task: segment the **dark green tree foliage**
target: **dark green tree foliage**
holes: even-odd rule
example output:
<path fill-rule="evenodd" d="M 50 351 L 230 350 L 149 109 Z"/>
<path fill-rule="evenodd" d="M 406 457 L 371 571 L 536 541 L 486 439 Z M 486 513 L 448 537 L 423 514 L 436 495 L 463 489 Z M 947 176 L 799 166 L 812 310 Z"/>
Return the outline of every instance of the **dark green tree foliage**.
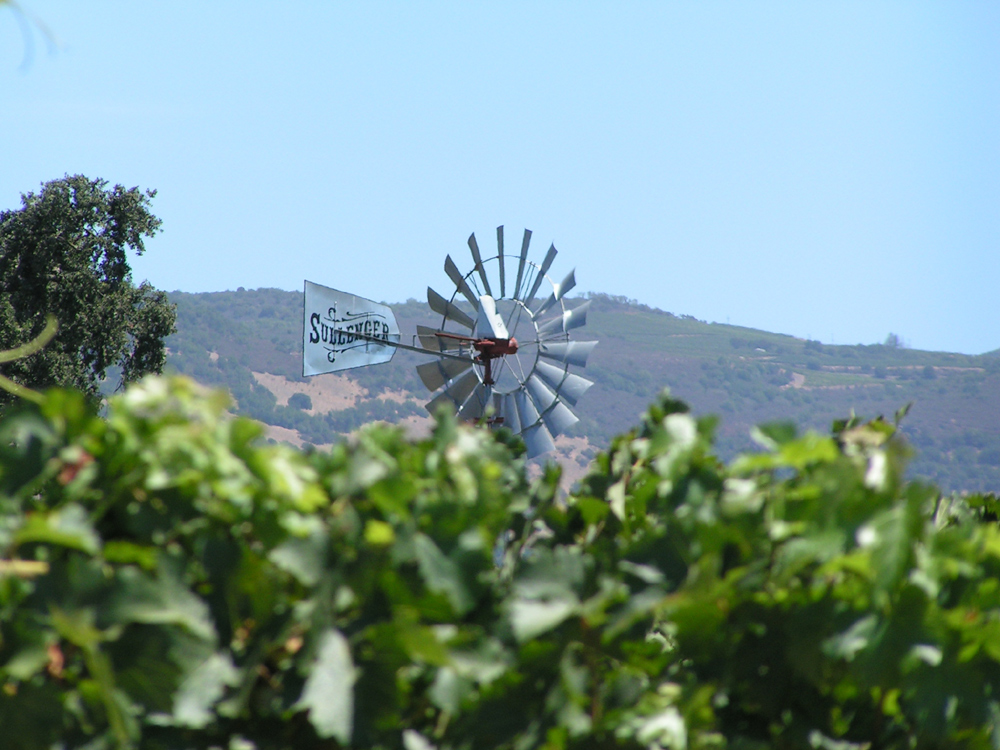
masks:
<path fill-rule="evenodd" d="M 123 383 L 133 382 L 146 373 L 160 372 L 165 362 L 164 337 L 174 331 L 175 312 L 165 295 L 145 282 L 134 286 L 126 252 L 144 253 L 144 239 L 157 233 L 161 222 L 148 209 L 155 191 L 140 191 L 77 175 L 44 183 L 40 192 L 22 195 L 22 208 L 0 213 L 0 348 L 10 349 L 34 337 L 43 327 L 46 314 L 56 315 L 60 333 L 41 354 L 4 365 L 3 372 L 16 381 L 34 388 L 56 385 L 78 388 L 96 398 L 99 384 L 113 365 L 121 368 Z"/>
<path fill-rule="evenodd" d="M 295 409 L 306 410 L 312 410 L 312 401 L 309 395 L 302 393 L 293 393 L 288 400 L 288 406 Z"/>
<path fill-rule="evenodd" d="M 775 424 L 754 433 L 761 450 L 724 465 L 712 453 L 713 422 L 690 417 L 685 405 L 663 394 L 634 431 L 616 438 L 574 495 L 559 499 L 554 467 L 532 482 L 505 437 L 441 419 L 429 439 L 409 442 L 398 428 L 375 424 L 324 454 L 262 445 L 258 424 L 226 415 L 226 397 L 204 393 L 189 380 L 150 378 L 111 399 L 106 421 L 92 415 L 79 394 L 55 390 L 0 423 L 0 747 L 287 748 L 647 748 L 993 748 L 1000 739 L 1000 503 L 995 497 L 943 498 L 929 486 L 902 479 L 907 448 L 887 421 L 838 423 L 830 437 Z"/>

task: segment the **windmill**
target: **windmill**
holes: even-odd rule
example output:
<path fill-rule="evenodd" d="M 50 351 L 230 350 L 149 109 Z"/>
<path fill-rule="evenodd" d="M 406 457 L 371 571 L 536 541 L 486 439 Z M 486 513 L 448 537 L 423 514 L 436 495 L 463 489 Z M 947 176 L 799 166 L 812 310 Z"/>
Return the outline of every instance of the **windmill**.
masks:
<path fill-rule="evenodd" d="M 473 265 L 464 275 L 449 254 L 443 267 L 454 288 L 448 298 L 428 287 L 428 305 L 442 318 L 438 327 L 418 326 L 413 346 L 401 343 L 398 327 L 390 307 L 306 281 L 305 292 L 303 375 L 311 375 L 389 361 L 397 347 L 432 355 L 434 359 L 417 367 L 418 376 L 435 395 L 426 406 L 432 413 L 444 403 L 453 407 L 461 420 L 476 421 L 485 418 L 490 425 L 507 427 L 524 438 L 530 458 L 554 449 L 553 437 L 579 421 L 571 408 L 593 383 L 569 371 L 571 366 L 584 366 L 597 341 L 570 341 L 570 331 L 585 325 L 589 301 L 569 310 L 564 296 L 575 286 L 575 270 L 557 284 L 547 275 L 558 251 L 551 245 L 540 265 L 528 259 L 531 231 L 525 229 L 519 255 L 505 254 L 503 226 L 497 228 L 497 254 L 484 259 L 474 233 L 468 239 Z"/>
<path fill-rule="evenodd" d="M 528 259 L 531 231 L 525 229 L 519 255 L 505 255 L 503 226 L 497 228 L 497 254 L 484 260 L 474 233 L 468 239 L 473 268 L 463 275 L 449 254 L 443 267 L 454 288 L 449 299 L 428 287 L 428 305 L 442 317 L 437 329 L 419 325 L 416 332 L 423 349 L 437 354 L 439 359 L 417 366 L 418 375 L 431 392 L 441 390 L 426 406 L 432 413 L 442 404 L 452 404 L 461 419 L 479 420 L 492 411 L 489 423 L 504 425 L 524 438 L 530 457 L 554 449 L 553 437 L 579 421 L 571 409 L 593 382 L 569 371 L 570 365 L 584 366 L 597 341 L 571 341 L 569 332 L 585 324 L 589 301 L 568 310 L 564 297 L 575 285 L 575 270 L 555 284 L 547 274 L 558 252 L 551 245 L 540 265 Z M 472 315 L 459 305 L 464 300 Z M 539 292 L 549 292 L 542 300 L 538 298 Z M 510 273 L 516 261 L 516 276 Z"/>

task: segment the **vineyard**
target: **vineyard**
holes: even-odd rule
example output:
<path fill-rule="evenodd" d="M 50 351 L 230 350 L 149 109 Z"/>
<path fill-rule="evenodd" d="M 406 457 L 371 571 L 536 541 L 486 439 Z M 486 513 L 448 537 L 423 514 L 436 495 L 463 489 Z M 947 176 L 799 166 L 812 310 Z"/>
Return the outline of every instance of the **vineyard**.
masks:
<path fill-rule="evenodd" d="M 55 390 L 3 417 L 0 444 L 0 746 L 14 748 L 559 748 L 882 748 L 993 747 L 998 742 L 1000 533 L 993 496 L 944 497 L 930 485 L 903 479 L 909 449 L 892 422 L 841 420 L 829 436 L 775 423 L 754 430 L 757 449 L 722 464 L 713 451 L 714 420 L 693 418 L 684 404 L 662 393 L 634 429 L 614 439 L 571 495 L 560 494 L 558 467 L 530 480 L 516 442 L 439 416 L 426 439 L 408 439 L 400 428 L 376 423 L 325 451 L 298 451 L 264 441 L 260 424 L 227 413 L 228 398 L 185 379 L 151 377 L 110 399 L 106 417 L 95 416 L 80 393 Z"/>

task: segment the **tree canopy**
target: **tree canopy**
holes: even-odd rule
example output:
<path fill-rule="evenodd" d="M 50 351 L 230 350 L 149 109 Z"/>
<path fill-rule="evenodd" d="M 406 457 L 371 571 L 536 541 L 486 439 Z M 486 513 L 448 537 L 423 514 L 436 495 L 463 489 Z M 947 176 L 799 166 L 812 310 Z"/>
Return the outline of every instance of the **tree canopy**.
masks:
<path fill-rule="evenodd" d="M 107 181 L 75 175 L 44 183 L 39 193 L 24 194 L 20 209 L 0 212 L 0 348 L 12 349 L 36 336 L 44 328 L 46 315 L 55 315 L 59 325 L 58 335 L 41 353 L 3 365 L 3 373 L 18 383 L 35 388 L 57 385 L 78 388 L 94 398 L 111 367 L 120 367 L 122 383 L 129 383 L 148 373 L 161 371 L 165 361 L 164 338 L 174 331 L 175 310 L 164 294 L 145 282 L 134 285 L 127 255 L 130 250 L 141 256 L 145 239 L 156 234 L 162 222 L 150 212 L 150 202 L 156 192 L 118 186 L 109 188 Z"/>

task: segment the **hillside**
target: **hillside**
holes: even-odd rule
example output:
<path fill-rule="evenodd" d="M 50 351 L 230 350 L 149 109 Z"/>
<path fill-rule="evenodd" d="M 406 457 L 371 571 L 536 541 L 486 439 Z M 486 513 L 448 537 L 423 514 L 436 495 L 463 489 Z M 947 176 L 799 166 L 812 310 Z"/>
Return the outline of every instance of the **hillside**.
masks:
<path fill-rule="evenodd" d="M 846 417 L 852 409 L 861 416 L 892 415 L 907 402 L 914 403 L 902 430 L 916 450 L 910 473 L 932 479 L 948 490 L 1000 490 L 1000 358 L 993 353 L 977 356 L 923 351 L 880 345 L 835 346 L 736 326 L 708 323 L 641 305 L 623 298 L 595 295 L 586 324 L 573 338 L 601 340 L 582 374 L 596 382 L 575 408 L 581 420 L 558 445 L 571 480 L 613 435 L 628 428 L 661 388 L 668 387 L 700 414 L 718 414 L 719 447 L 724 457 L 751 446 L 750 427 L 761 422 L 791 420 L 802 426 L 826 430 L 833 419 Z M 168 367 L 207 384 L 229 388 L 241 411 L 269 424 L 273 439 L 325 445 L 373 420 L 402 422 L 418 432 L 426 423 L 427 392 L 414 371 L 426 356 L 400 350 L 389 364 L 307 379 L 301 377 L 302 293 L 265 289 L 201 294 L 171 293 L 178 310 L 178 332 L 168 339 Z M 433 325 L 438 321 L 423 303 L 412 300 L 393 306 L 406 342 L 419 324 Z"/>

